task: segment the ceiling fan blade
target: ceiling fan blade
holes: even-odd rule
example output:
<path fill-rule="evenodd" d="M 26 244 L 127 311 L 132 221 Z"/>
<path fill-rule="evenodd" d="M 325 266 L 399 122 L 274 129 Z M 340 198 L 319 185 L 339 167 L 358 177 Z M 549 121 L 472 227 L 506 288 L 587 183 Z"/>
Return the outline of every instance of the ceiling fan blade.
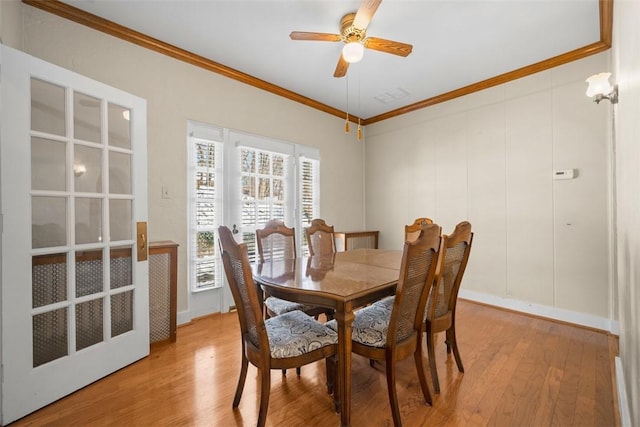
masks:
<path fill-rule="evenodd" d="M 310 32 L 306 32 L 292 31 L 289 37 L 293 40 L 325 41 L 336 42 L 343 40 L 341 36 L 336 34 L 324 33 Z"/>
<path fill-rule="evenodd" d="M 382 0 L 362 0 L 361 4 L 357 12 L 353 22 L 353 26 L 358 29 L 365 30 L 369 24 L 373 16 L 376 11 Z"/>
<path fill-rule="evenodd" d="M 345 60 L 344 59 L 342 54 L 340 54 L 339 60 L 334 73 L 334 77 L 338 78 L 343 77 L 346 75 L 349 65 L 349 63 Z"/>
<path fill-rule="evenodd" d="M 373 37 L 369 37 L 364 40 L 364 46 L 370 49 L 392 54 L 405 57 L 409 55 L 412 51 L 412 45 L 395 41 L 383 39 Z"/>

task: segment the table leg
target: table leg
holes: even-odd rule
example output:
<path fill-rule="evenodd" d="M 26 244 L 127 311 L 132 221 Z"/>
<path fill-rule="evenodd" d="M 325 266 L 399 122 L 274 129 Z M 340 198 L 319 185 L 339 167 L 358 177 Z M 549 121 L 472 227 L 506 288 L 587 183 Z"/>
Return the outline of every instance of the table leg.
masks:
<path fill-rule="evenodd" d="M 340 401 L 340 408 L 341 426 L 346 427 L 350 426 L 351 392 L 351 351 L 352 323 L 354 319 L 353 310 L 350 308 L 342 310 L 338 309 L 335 314 L 335 318 L 337 322 L 338 332 L 338 386 Z"/>

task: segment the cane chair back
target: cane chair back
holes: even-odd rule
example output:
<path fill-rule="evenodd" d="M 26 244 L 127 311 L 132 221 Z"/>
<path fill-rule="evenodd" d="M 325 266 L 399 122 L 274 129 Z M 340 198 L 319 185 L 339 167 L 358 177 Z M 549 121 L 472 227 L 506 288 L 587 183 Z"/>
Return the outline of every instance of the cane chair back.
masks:
<path fill-rule="evenodd" d="M 329 225 L 322 219 L 313 219 L 310 226 L 305 229 L 306 236 L 309 250 L 311 256 L 331 254 L 336 252 L 334 227 Z"/>
<path fill-rule="evenodd" d="M 432 285 L 427 303 L 425 324 L 430 366 L 436 394 L 440 391 L 439 383 L 435 361 L 435 350 L 434 345 L 435 333 L 446 331 L 446 338 L 447 352 L 449 353 L 453 350 L 458 370 L 464 372 L 463 365 L 460 356 L 455 333 L 455 314 L 458 295 L 461 283 L 468 261 L 473 239 L 472 225 L 468 222 L 464 221 L 457 225 L 451 235 L 443 235 L 443 249 L 436 279 Z"/>
<path fill-rule="evenodd" d="M 283 259 L 296 259 L 295 228 L 290 228 L 285 226 L 283 220 L 275 219 L 267 222 L 263 228 L 256 230 L 257 247 L 259 256 L 261 262 Z"/>

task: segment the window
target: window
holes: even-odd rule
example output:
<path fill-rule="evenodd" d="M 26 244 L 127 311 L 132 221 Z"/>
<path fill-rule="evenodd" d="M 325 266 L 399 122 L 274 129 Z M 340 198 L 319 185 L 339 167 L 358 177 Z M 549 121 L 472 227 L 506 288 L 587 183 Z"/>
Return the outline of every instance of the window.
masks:
<path fill-rule="evenodd" d="M 223 157 L 221 132 L 212 131 L 208 132 L 192 132 L 190 140 L 191 164 L 191 175 L 190 184 L 191 192 L 190 215 L 191 219 L 190 236 L 190 258 L 191 287 L 193 291 L 215 288 L 222 286 L 222 270 L 221 259 L 218 253 L 217 236 L 217 227 L 221 225 L 223 202 Z"/>
<path fill-rule="evenodd" d="M 317 149 L 195 123 L 189 123 L 190 195 L 189 267 L 192 292 L 220 288 L 223 283 L 223 269 L 218 247 L 217 229 L 221 224 L 237 230 L 236 238 L 247 244 L 250 260 L 255 260 L 256 247 L 255 230 L 261 228 L 271 219 L 282 219 L 288 227 L 295 227 L 299 255 L 307 255 L 306 240 L 303 234 L 304 227 L 308 227 L 313 218 L 319 217 L 319 154 Z"/>
<path fill-rule="evenodd" d="M 299 178 L 300 188 L 299 197 L 301 233 L 300 232 L 301 244 L 297 244 L 301 251 L 301 255 L 308 256 L 309 252 L 306 237 L 304 234 L 304 228 L 310 226 L 313 219 L 319 217 L 319 161 L 310 158 L 300 157 Z"/>
<path fill-rule="evenodd" d="M 247 244 L 250 260 L 254 261 L 256 256 L 255 230 L 263 227 L 270 219 L 280 219 L 286 222 L 287 217 L 292 217 L 292 215 L 285 215 L 285 212 L 291 211 L 294 205 L 287 195 L 289 159 L 288 155 L 260 150 L 246 147 L 237 147 L 240 152 L 241 199 L 240 210 L 243 242 Z"/>

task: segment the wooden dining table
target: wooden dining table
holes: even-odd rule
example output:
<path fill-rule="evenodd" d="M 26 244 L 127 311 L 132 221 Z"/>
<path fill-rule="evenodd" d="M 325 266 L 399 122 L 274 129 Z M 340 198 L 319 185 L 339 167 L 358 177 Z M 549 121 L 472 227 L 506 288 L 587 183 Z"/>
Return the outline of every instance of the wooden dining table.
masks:
<path fill-rule="evenodd" d="M 402 251 L 370 249 L 358 249 L 329 255 L 269 261 L 253 264 L 253 276 L 257 285 L 270 295 L 291 301 L 334 309 L 338 330 L 338 369 L 337 388 L 341 422 L 342 426 L 351 426 L 351 373 L 352 323 L 354 319 L 354 309 L 364 306 L 394 293 L 398 281 L 402 255 Z"/>

